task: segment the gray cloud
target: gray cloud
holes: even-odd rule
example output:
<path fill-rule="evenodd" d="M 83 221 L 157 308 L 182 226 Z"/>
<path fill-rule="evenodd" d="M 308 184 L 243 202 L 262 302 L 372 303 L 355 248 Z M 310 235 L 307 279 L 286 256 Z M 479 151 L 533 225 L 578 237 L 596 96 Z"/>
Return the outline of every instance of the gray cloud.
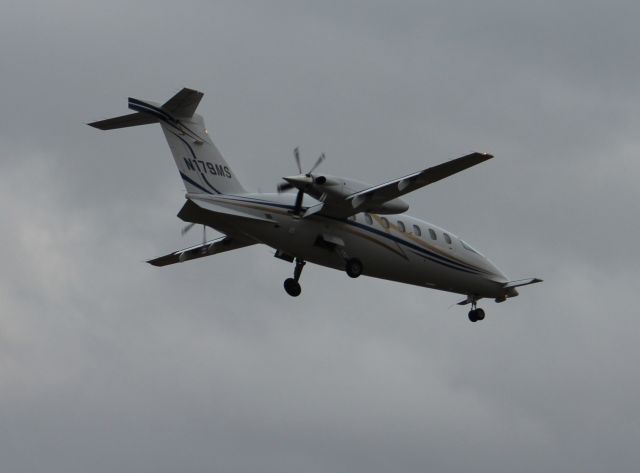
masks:
<path fill-rule="evenodd" d="M 7 3 L 0 19 L 0 54 L 3 74 L 0 181 L 3 270 L 0 274 L 0 456 L 7 471 L 377 471 L 636 471 L 640 383 L 634 364 L 639 355 L 633 301 L 638 289 L 635 247 L 640 232 L 634 216 L 638 173 L 635 104 L 638 98 L 637 7 L 633 2 L 400 2 L 190 2 L 187 6 L 162 2 L 66 2 Z M 513 277 L 540 275 L 546 282 L 505 304 L 485 304 L 490 317 L 481 324 L 470 325 L 455 296 L 369 279 L 350 280 L 341 273 L 310 266 L 305 269 L 303 297 L 291 301 L 280 286 L 292 269 L 260 247 L 160 271 L 143 264 L 144 259 L 189 244 L 198 234 L 181 239 L 176 217 L 184 193 L 159 130 L 149 127 L 105 134 L 86 127 L 85 122 L 125 112 L 128 95 L 161 101 L 186 84 L 206 92 L 200 109 L 219 147 L 249 186 L 267 191 L 294 168 L 290 149 L 300 144 L 306 164 L 325 151 L 325 170 L 377 183 L 476 149 L 496 153 L 496 159 L 410 196 L 412 212 L 453 230 L 480 248 Z"/>

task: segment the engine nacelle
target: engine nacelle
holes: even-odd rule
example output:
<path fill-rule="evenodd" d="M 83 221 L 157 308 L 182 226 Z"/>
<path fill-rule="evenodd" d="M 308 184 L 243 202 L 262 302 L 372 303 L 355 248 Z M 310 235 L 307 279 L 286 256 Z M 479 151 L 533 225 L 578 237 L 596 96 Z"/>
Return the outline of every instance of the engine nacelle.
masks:
<path fill-rule="evenodd" d="M 343 202 L 348 196 L 373 186 L 358 180 L 337 176 L 325 175 L 313 176 L 313 182 L 307 191 L 309 194 L 318 199 L 327 202 Z M 368 203 L 365 202 L 362 211 L 383 214 L 397 214 L 405 212 L 409 209 L 409 205 L 399 197 L 383 203 L 372 202 Z"/>

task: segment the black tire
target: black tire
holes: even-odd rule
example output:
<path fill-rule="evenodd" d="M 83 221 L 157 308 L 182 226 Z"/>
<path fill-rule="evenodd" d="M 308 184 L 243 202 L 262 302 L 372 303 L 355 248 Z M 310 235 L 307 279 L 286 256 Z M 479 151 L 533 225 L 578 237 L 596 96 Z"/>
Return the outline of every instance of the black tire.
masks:
<path fill-rule="evenodd" d="M 301 287 L 299 283 L 294 279 L 293 278 L 289 278 L 284 281 L 284 288 L 287 293 L 288 294 L 293 297 L 298 297 L 301 293 Z"/>
<path fill-rule="evenodd" d="M 485 317 L 485 313 L 483 309 L 479 308 L 477 309 L 476 310 L 476 318 L 479 322 L 480 321 L 484 320 Z"/>
<path fill-rule="evenodd" d="M 468 312 L 468 317 L 470 321 L 475 323 L 476 322 L 480 319 L 477 318 L 477 310 L 472 310 Z"/>
<path fill-rule="evenodd" d="M 363 267 L 362 262 L 356 258 L 352 258 L 346 261 L 346 272 L 348 276 L 352 278 L 356 278 L 360 276 L 363 271 Z"/>

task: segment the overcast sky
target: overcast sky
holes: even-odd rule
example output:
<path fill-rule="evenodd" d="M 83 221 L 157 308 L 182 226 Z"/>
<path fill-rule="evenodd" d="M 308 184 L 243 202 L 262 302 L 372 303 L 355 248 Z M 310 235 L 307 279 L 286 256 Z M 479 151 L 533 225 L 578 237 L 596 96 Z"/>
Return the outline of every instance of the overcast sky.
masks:
<path fill-rule="evenodd" d="M 640 3 L 629 1 L 230 1 L 0 1 L 0 108 L 0 226 L 4 243 L 0 249 L 0 456 L 3 473 L 155 472 L 322 473 L 363 472 L 635 472 L 640 458 L 640 409 L 638 273 L 640 145 L 638 107 L 640 96 Z M 471 325 L 456 295 L 367 278 L 349 279 L 344 273 L 310 265 L 304 269 L 302 297 L 291 299 L 281 287 L 294 268 L 258 246 L 160 270 L 142 261 L 199 241 L 198 231 L 181 238 L 177 214 L 185 192 L 158 126 L 100 133 L 84 123 L 126 113 L 127 96 L 163 102 L 185 85 L 206 92 L 199 108 L 215 141 L 247 188 L 272 192 L 282 176 L 295 172 L 291 149 L 300 145 L 307 166 L 325 151 L 323 170 L 376 184 L 476 150 L 494 153 L 495 159 L 407 196 L 411 213 L 451 230 L 482 250 L 512 278 L 536 276 L 546 280 L 504 304 L 484 302 L 487 320 Z"/>

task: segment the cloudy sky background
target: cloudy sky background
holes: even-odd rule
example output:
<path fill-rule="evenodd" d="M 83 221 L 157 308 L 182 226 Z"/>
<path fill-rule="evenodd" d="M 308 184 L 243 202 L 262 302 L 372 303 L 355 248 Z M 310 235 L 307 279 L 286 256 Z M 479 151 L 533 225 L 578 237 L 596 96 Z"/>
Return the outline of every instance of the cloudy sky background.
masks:
<path fill-rule="evenodd" d="M 3 0 L 0 21 L 0 107 L 0 223 L 4 241 L 0 255 L 0 459 L 6 472 L 386 472 L 637 471 L 639 442 L 638 219 L 640 61 L 637 2 L 426 1 L 190 1 L 31 1 Z M 408 196 L 412 213 L 458 233 L 483 251 L 513 278 L 539 276 L 546 280 L 505 304 L 484 303 L 488 319 L 471 325 L 454 295 L 365 278 L 354 280 L 339 272 L 308 265 L 303 275 L 303 296 L 292 300 L 281 288 L 293 268 L 260 246 L 166 269 L 151 268 L 143 260 L 198 241 L 198 231 L 181 238 L 178 213 L 184 192 L 159 128 L 151 126 L 105 133 L 83 123 L 125 113 L 128 95 L 162 102 L 185 85 L 206 92 L 200 109 L 218 146 L 248 188 L 270 191 L 295 168 L 290 149 L 299 144 L 306 165 L 325 151 L 324 171 L 378 183 L 476 150 L 495 153 L 496 159 Z"/>

